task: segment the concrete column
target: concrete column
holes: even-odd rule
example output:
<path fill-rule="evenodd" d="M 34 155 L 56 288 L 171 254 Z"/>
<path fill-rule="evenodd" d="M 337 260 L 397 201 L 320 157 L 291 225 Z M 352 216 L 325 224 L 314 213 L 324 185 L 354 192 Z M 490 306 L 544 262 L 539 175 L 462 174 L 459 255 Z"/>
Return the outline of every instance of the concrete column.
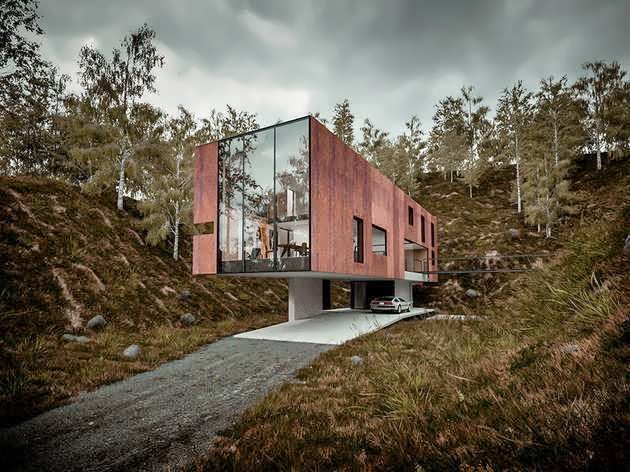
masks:
<path fill-rule="evenodd" d="M 357 309 L 364 309 L 367 305 L 367 283 L 360 281 L 352 281 L 352 294 L 353 298 L 352 300 L 351 307 Z"/>
<path fill-rule="evenodd" d="M 394 296 L 403 298 L 405 300 L 413 303 L 412 285 L 410 281 L 396 279 L 394 289 Z"/>
<path fill-rule="evenodd" d="M 288 278 L 289 296 L 288 301 L 289 321 L 294 321 L 312 316 L 321 312 L 323 308 L 323 284 L 322 279 L 304 278 Z"/>

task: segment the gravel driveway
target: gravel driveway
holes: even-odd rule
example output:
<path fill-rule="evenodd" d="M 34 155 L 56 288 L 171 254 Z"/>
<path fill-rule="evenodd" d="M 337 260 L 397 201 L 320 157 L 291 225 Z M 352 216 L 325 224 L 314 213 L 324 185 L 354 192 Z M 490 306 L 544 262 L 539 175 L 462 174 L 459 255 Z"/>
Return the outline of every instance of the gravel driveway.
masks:
<path fill-rule="evenodd" d="M 46 413 L 10 429 L 0 429 L 0 469 L 7 470 L 154 470 L 169 467 L 176 469 L 190 464 L 205 450 L 214 435 L 231 424 L 249 406 L 273 388 L 292 378 L 293 372 L 306 365 L 321 353 L 333 347 L 328 345 L 234 338 L 230 337 L 216 342 L 182 359 L 165 364 L 150 372 L 143 373 L 79 397 L 72 403 Z M 8 467 L 1 463 L 10 460 Z"/>

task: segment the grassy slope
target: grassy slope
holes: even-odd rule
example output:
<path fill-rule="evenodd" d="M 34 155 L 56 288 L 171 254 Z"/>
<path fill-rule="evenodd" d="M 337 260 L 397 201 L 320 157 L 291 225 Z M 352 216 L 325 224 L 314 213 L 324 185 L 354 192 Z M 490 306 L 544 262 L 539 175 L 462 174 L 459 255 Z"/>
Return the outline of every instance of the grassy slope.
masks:
<path fill-rule="evenodd" d="M 481 253 L 494 248 L 504 253 L 546 249 L 557 251 L 542 271 L 499 278 L 503 289 L 473 302 L 448 299 L 451 288 L 434 289 L 434 300 L 443 295 L 450 308 L 473 311 L 484 319 L 466 322 L 408 321 L 323 354 L 312 366 L 299 372 L 300 381 L 285 386 L 248 411 L 239 422 L 213 443 L 204 464 L 208 469 L 267 470 L 361 469 L 366 470 L 436 470 L 464 468 L 527 469 L 619 468 L 628 462 L 630 415 L 628 389 L 630 328 L 627 309 L 630 290 L 629 258 L 621 253 L 624 236 L 630 232 L 630 168 L 627 161 L 613 165 L 600 174 L 576 172 L 573 183 L 579 198 L 575 215 L 562 223 L 560 240 L 545 242 L 534 236 L 515 242 L 502 237 L 505 230 L 520 223 L 511 216 L 508 198 L 480 197 L 480 203 L 494 202 L 495 208 L 467 202 L 448 203 L 448 196 L 426 206 L 440 214 L 442 247 L 453 254 Z M 428 193 L 445 195 L 453 191 L 438 181 L 429 182 Z M 492 289 L 498 282 L 481 277 L 461 282 Z M 348 359 L 355 354 L 363 357 L 364 365 L 354 366 Z M 462 228 L 472 228 L 464 239 L 461 235 Z M 468 219 L 447 224 L 464 214 Z"/>
<path fill-rule="evenodd" d="M 0 424 L 13 423 L 60 404 L 80 392 L 153 368 L 161 362 L 182 356 L 217 338 L 286 319 L 286 281 L 269 279 L 195 278 L 191 276 L 189 239 L 185 239 L 182 260 L 175 264 L 164 249 L 147 247 L 133 227 L 133 212 L 123 213 L 112 210 L 114 200 L 89 198 L 70 186 L 44 179 L 0 177 L 0 327 Z M 103 314 L 109 323 L 103 332 L 97 333 L 72 325 L 73 318 L 80 326 L 96 314 Z M 120 354 L 131 343 L 138 343 L 144 351 L 137 361 L 124 361 Z M 87 334 L 92 340 L 89 344 L 63 343 L 59 337 L 64 333 Z M 178 321 L 181 313 L 192 312 L 200 322 L 194 327 L 184 327 Z M 337 303 L 345 293 L 339 287 L 336 292 Z"/>

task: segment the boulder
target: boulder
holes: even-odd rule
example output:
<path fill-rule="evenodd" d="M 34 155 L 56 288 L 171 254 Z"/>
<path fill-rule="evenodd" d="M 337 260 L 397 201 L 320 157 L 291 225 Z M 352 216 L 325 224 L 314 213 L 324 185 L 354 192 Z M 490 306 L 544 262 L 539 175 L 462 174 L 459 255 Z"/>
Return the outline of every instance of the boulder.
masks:
<path fill-rule="evenodd" d="M 465 293 L 469 298 L 476 298 L 480 296 L 480 294 L 477 290 L 470 288 L 471 289 L 467 289 Z"/>
<path fill-rule="evenodd" d="M 122 353 L 123 357 L 125 357 L 129 359 L 135 359 L 140 355 L 141 351 L 140 347 L 134 344 L 129 346 Z"/>
<path fill-rule="evenodd" d="M 353 356 L 350 359 L 353 365 L 359 365 L 363 364 L 363 358 L 357 355 Z"/>
<path fill-rule="evenodd" d="M 98 330 L 104 328 L 107 323 L 106 319 L 101 315 L 96 315 L 87 322 L 86 327 L 89 329 Z"/>
<path fill-rule="evenodd" d="M 197 320 L 196 320 L 195 316 L 190 313 L 186 313 L 180 316 L 180 322 L 185 325 L 188 326 L 195 324 Z"/>
<path fill-rule="evenodd" d="M 69 342 L 86 343 L 90 342 L 90 338 L 89 338 L 85 336 L 78 336 L 66 333 L 61 337 L 63 341 Z"/>
<path fill-rule="evenodd" d="M 515 240 L 517 240 L 521 238 L 521 231 L 518 229 L 514 228 L 510 228 L 508 231 L 508 235 L 510 239 Z"/>
<path fill-rule="evenodd" d="M 575 344 L 571 343 L 570 344 L 566 344 L 562 346 L 561 345 L 560 351 L 564 354 L 571 354 L 579 351 L 579 346 Z"/>
<path fill-rule="evenodd" d="M 186 301 L 191 299 L 192 297 L 190 290 L 184 289 L 179 293 L 178 298 L 183 301 Z"/>

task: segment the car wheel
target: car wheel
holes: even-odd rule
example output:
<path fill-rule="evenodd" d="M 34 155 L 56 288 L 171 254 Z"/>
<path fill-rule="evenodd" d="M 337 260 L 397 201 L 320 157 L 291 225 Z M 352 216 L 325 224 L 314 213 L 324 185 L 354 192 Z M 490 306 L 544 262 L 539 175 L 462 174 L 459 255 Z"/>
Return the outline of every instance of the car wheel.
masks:
<path fill-rule="evenodd" d="M 397 307 L 397 310 L 396 310 L 399 315 L 402 311 L 400 303 Z"/>

